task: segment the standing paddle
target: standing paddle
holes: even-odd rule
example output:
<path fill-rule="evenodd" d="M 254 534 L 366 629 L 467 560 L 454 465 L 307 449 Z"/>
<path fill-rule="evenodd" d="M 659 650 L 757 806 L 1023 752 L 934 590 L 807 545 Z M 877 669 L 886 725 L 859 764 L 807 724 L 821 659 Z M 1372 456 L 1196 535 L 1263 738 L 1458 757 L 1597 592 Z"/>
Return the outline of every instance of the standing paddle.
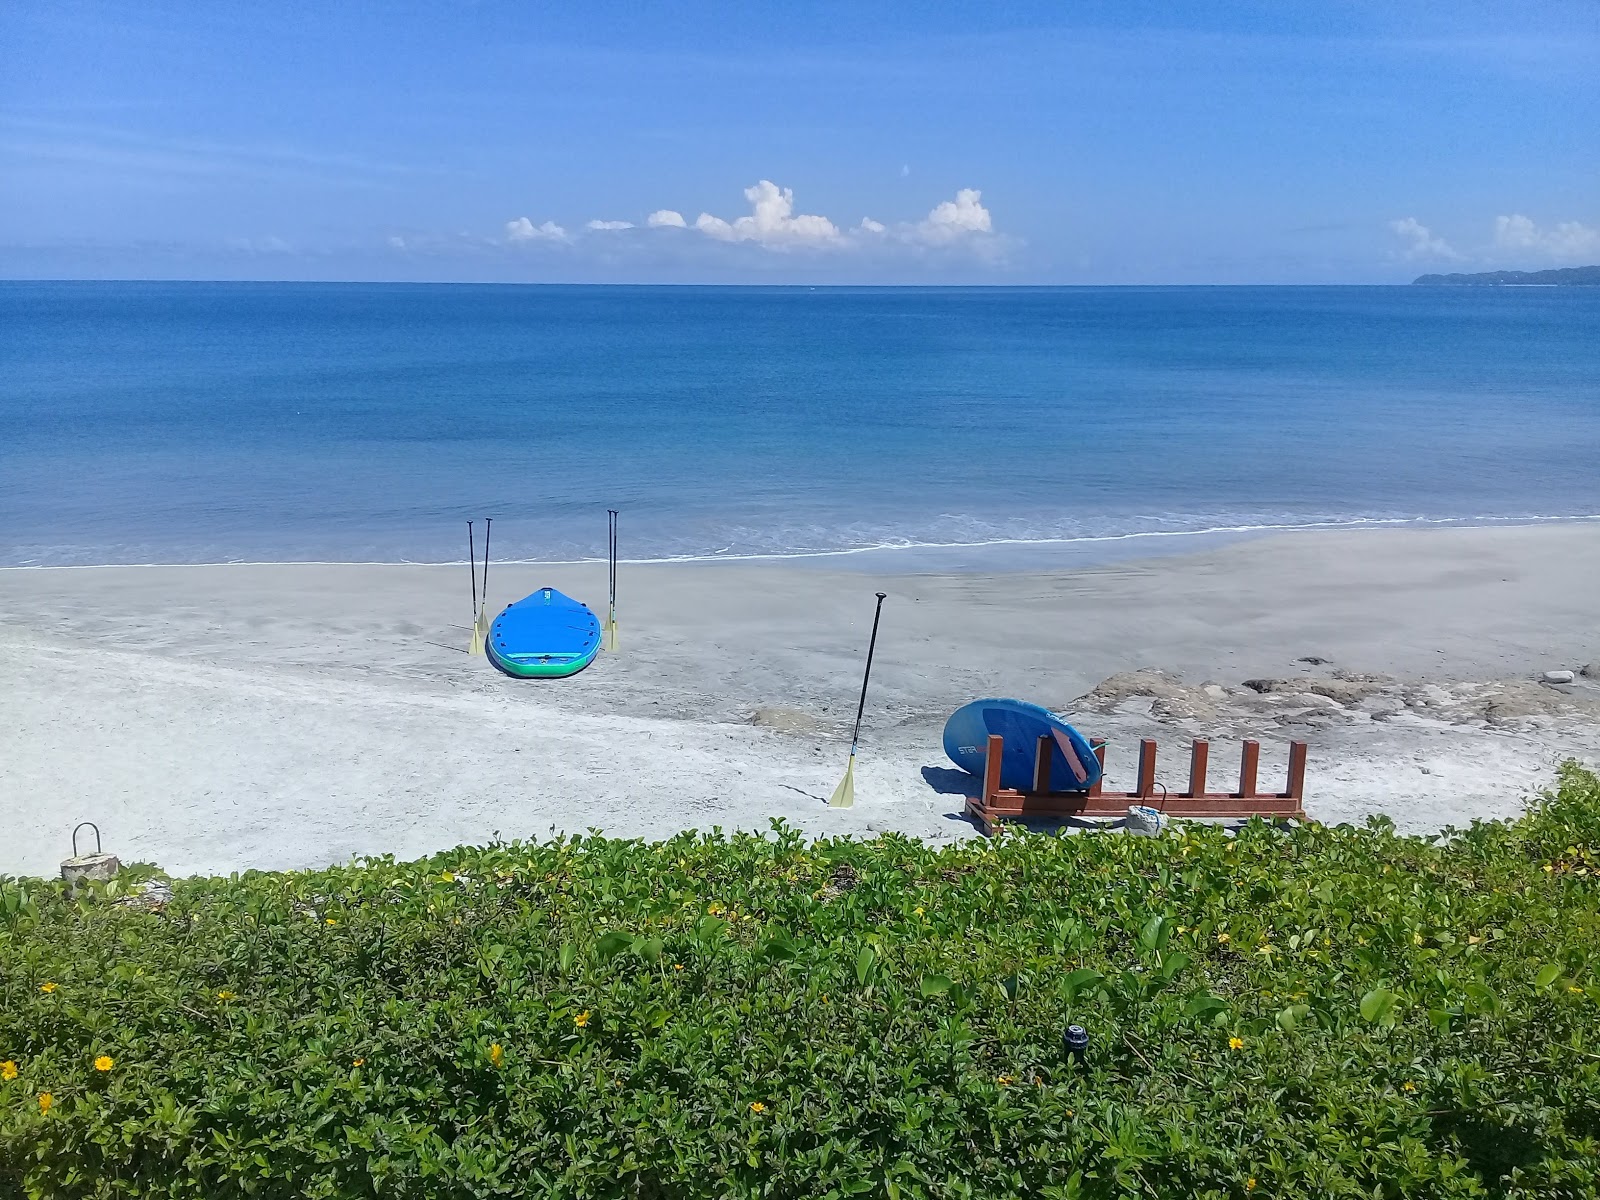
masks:
<path fill-rule="evenodd" d="M 834 791 L 828 803 L 830 807 L 842 808 L 854 806 L 853 771 L 863 714 L 882 606 L 886 593 L 878 592 L 877 602 L 861 692 L 846 772 L 843 778 Z"/>
<path fill-rule="evenodd" d="M 484 652 L 484 644 L 481 625 L 477 583 L 477 564 L 472 520 L 468 521 L 469 537 L 469 572 L 472 583 L 472 597 L 473 613 L 472 630 L 469 643 L 469 655 L 476 655 Z"/>
<path fill-rule="evenodd" d="M 618 647 L 616 615 L 617 547 L 618 510 L 608 510 L 608 580 L 609 602 L 608 616 L 604 626 L 604 648 L 609 652 L 616 652 Z"/>
<path fill-rule="evenodd" d="M 490 532 L 492 525 L 492 518 L 486 518 L 485 545 L 481 593 L 482 601 L 474 626 L 472 654 L 484 653 L 489 631 L 489 613 L 487 589 L 487 577 L 489 562 Z"/>

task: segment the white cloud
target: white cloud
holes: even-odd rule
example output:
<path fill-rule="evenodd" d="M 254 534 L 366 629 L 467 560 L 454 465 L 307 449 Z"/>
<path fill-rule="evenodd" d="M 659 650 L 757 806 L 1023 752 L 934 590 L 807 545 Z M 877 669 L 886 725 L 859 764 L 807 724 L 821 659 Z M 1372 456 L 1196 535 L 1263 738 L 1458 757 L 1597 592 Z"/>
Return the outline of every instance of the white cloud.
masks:
<path fill-rule="evenodd" d="M 397 235 L 391 236 L 387 239 L 387 243 L 390 248 L 398 250 L 406 250 L 407 244 L 403 237 Z"/>
<path fill-rule="evenodd" d="M 1531 219 L 1522 215 L 1500 215 L 1495 220 L 1494 246 L 1497 251 L 1538 255 L 1557 262 L 1586 262 L 1600 257 L 1600 229 L 1591 228 L 1575 221 L 1560 222 L 1548 230 L 1542 229 Z"/>
<path fill-rule="evenodd" d="M 909 177 L 911 173 L 911 169 L 908 164 L 902 164 L 899 173 L 900 177 L 903 178 Z"/>
<path fill-rule="evenodd" d="M 981 190 L 966 188 L 958 191 L 954 200 L 939 203 L 915 229 L 916 235 L 922 240 L 931 244 L 944 244 L 976 235 L 985 235 L 993 232 L 991 214 L 981 203 Z"/>
<path fill-rule="evenodd" d="M 753 211 L 730 222 L 703 212 L 695 221 L 695 228 L 708 236 L 724 241 L 748 241 L 771 247 L 814 246 L 836 243 L 841 236 L 837 228 L 827 217 L 806 214 L 794 215 L 793 189 L 781 188 L 766 179 L 743 191 Z"/>
<path fill-rule="evenodd" d="M 634 228 L 634 224 L 628 221 L 616 220 L 596 220 L 587 221 L 585 228 L 592 231 L 621 231 Z"/>
<path fill-rule="evenodd" d="M 652 212 L 646 219 L 647 226 L 654 228 L 668 227 L 673 228 L 683 228 L 687 225 L 680 212 L 664 209 Z"/>
<path fill-rule="evenodd" d="M 1389 227 L 1392 232 L 1409 243 L 1401 253 L 1406 260 L 1433 259 L 1459 260 L 1463 257 L 1444 239 L 1435 235 L 1413 216 L 1389 221 Z"/>
<path fill-rule="evenodd" d="M 507 222 L 505 227 L 506 237 L 511 242 L 546 241 L 563 242 L 567 240 L 567 233 L 560 225 L 548 220 L 536 227 L 527 216 Z"/>
<path fill-rule="evenodd" d="M 858 227 L 864 233 L 875 235 L 883 234 L 886 230 L 886 226 L 882 223 L 868 217 L 863 217 Z"/>

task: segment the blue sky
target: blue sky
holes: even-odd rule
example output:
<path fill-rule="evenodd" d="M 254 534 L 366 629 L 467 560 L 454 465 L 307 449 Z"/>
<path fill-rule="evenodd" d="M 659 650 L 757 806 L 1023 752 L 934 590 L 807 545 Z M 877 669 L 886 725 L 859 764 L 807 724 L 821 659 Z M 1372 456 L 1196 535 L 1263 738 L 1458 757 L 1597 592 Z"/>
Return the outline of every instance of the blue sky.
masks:
<path fill-rule="evenodd" d="M 121 3 L 9 0 L 0 9 L 0 276 L 17 277 L 880 283 L 1184 283 L 1401 281 L 1423 271 L 1600 263 L 1600 3 L 1324 0 L 892 4 L 608 3 Z"/>

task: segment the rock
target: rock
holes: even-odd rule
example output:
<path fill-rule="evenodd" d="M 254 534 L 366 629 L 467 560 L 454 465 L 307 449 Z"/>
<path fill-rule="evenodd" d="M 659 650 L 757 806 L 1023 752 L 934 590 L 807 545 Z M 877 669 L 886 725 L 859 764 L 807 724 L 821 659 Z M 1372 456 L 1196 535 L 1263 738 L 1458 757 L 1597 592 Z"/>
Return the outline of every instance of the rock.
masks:
<path fill-rule="evenodd" d="M 1580 673 L 1586 678 L 1596 680 L 1600 680 L 1600 661 L 1588 663 L 1582 668 Z"/>
<path fill-rule="evenodd" d="M 1328 710 L 1342 708 L 1341 704 L 1336 700 L 1316 692 L 1290 693 L 1286 698 L 1286 702 L 1296 707 Z"/>
<path fill-rule="evenodd" d="M 1153 715 L 1179 719 L 1203 718 L 1215 715 L 1214 698 L 1202 688 L 1186 684 L 1177 676 L 1159 669 L 1146 668 L 1135 671 L 1121 672 L 1109 677 L 1076 701 L 1074 705 L 1104 713 L 1115 712 L 1121 705 L 1134 700 L 1152 700 L 1150 711 Z"/>
<path fill-rule="evenodd" d="M 1261 694 L 1292 693 L 1309 693 L 1319 695 L 1342 705 L 1354 704 L 1381 690 L 1389 681 L 1382 677 L 1360 675 L 1344 671 L 1330 678 L 1301 676 L 1289 679 L 1258 678 L 1244 681 L 1244 687 Z"/>
<path fill-rule="evenodd" d="M 1226 698 L 1227 694 L 1226 690 L 1222 685 L 1215 683 L 1207 683 L 1201 686 L 1201 690 L 1206 696 L 1215 700 L 1221 700 Z"/>
<path fill-rule="evenodd" d="M 1316 666 L 1328 665 L 1332 660 L 1327 658 L 1315 655 L 1308 655 L 1297 658 L 1297 661 L 1306 664 Z"/>
<path fill-rule="evenodd" d="M 1241 686 L 1261 694 L 1266 694 L 1282 690 L 1286 681 L 1277 679 L 1265 678 L 1245 679 Z"/>
<path fill-rule="evenodd" d="M 146 910 L 159 910 L 172 900 L 173 894 L 171 886 L 166 880 L 152 879 L 144 882 L 134 891 L 115 901 L 115 905 Z"/>
<path fill-rule="evenodd" d="M 107 882 L 114 878 L 122 867 L 117 855 L 102 853 L 67 858 L 60 865 L 61 878 L 70 884 L 74 891 L 79 883 L 87 881 Z"/>
<path fill-rule="evenodd" d="M 1575 673 L 1570 670 L 1546 670 L 1542 677 L 1544 682 L 1554 684 L 1569 684 L 1575 681 Z"/>

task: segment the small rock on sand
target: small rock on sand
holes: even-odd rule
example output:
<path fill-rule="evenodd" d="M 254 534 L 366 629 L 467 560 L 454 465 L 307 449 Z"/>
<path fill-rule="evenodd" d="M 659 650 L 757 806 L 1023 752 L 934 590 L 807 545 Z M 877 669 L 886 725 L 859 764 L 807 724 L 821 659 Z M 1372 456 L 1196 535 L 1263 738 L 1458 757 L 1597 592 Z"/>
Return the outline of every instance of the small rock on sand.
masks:
<path fill-rule="evenodd" d="M 1581 673 L 1585 678 L 1596 680 L 1600 680 L 1600 661 L 1596 661 L 1588 664 L 1582 668 Z"/>
<path fill-rule="evenodd" d="M 1575 675 L 1572 670 L 1548 670 L 1543 673 L 1543 682 L 1557 684 L 1569 684 L 1575 681 Z"/>

